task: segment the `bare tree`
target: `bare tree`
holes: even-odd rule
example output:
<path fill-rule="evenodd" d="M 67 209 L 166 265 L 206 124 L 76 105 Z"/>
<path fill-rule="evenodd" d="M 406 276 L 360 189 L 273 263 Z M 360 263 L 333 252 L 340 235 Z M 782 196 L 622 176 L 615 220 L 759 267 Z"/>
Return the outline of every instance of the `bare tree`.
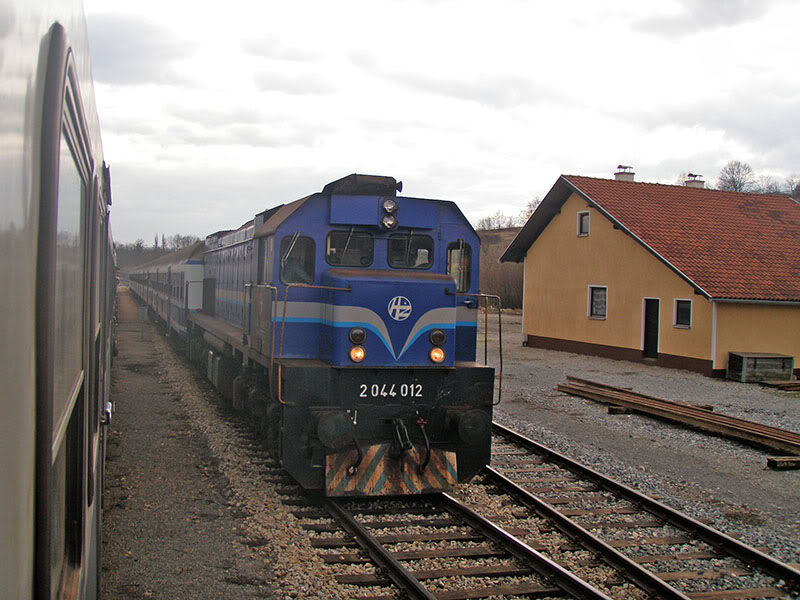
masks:
<path fill-rule="evenodd" d="M 201 240 L 200 238 L 194 235 L 187 235 L 175 234 L 166 239 L 169 250 L 177 250 L 191 245 Z"/>
<path fill-rule="evenodd" d="M 520 210 L 519 214 L 517 216 L 515 225 L 519 226 L 524 226 L 538 206 L 541 204 L 542 200 L 541 196 L 537 196 L 527 202 L 524 208 Z"/>
<path fill-rule="evenodd" d="M 782 185 L 773 177 L 769 175 L 760 175 L 758 178 L 752 189 L 752 191 L 763 194 L 780 194 L 784 192 Z"/>
<path fill-rule="evenodd" d="M 486 216 L 480 219 L 476 224 L 475 228 L 478 230 L 501 229 L 513 227 L 515 226 L 515 218 L 507 215 L 498 210 L 498 211 L 491 215 Z"/>
<path fill-rule="evenodd" d="M 785 178 L 786 189 L 790 196 L 797 199 L 800 199 L 800 174 L 791 174 Z"/>
<path fill-rule="evenodd" d="M 717 188 L 721 190 L 740 192 L 747 192 L 752 190 L 756 184 L 755 176 L 752 169 L 749 164 L 740 161 L 732 160 L 725 165 L 720 172 L 717 184 Z"/>

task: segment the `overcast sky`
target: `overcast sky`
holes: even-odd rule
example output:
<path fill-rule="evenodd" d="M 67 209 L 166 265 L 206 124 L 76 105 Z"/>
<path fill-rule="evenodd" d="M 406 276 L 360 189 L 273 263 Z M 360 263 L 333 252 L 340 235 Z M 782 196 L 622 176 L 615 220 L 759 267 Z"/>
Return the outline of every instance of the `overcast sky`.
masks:
<path fill-rule="evenodd" d="M 479 0 L 262 1 L 187 2 L 172 0 L 85 0 L 99 113 L 114 186 L 113 227 L 118 242 L 151 241 L 156 234 L 205 234 L 241 225 L 263 209 L 320 191 L 325 183 L 353 172 L 394 176 L 404 182 L 404 195 L 455 200 L 472 222 L 497 211 L 516 215 L 532 197 L 545 195 L 561 173 L 610 177 L 618 164 L 634 165 L 638 181 L 674 183 L 681 172 L 701 173 L 712 183 L 727 160 L 746 160 L 757 174 L 782 178 L 800 171 L 800 73 L 798 39 L 800 3 L 789 0 L 640 0 L 588 1 Z"/>

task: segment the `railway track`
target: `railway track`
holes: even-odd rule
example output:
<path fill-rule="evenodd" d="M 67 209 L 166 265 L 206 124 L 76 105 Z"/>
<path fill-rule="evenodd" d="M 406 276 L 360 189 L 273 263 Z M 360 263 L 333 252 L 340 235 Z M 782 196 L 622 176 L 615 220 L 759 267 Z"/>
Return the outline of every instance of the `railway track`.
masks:
<path fill-rule="evenodd" d="M 335 570 L 337 583 L 350 586 L 355 600 L 414 598 L 449 600 L 480 598 L 563 598 L 723 600 L 767 598 L 800 598 L 800 572 L 693 519 L 496 424 L 493 463 L 464 493 L 471 507 L 446 494 L 404 498 L 330 499 L 301 493 L 286 475 L 277 474 L 273 483 L 284 485 L 296 516 L 325 563 Z"/>
<path fill-rule="evenodd" d="M 514 534 L 520 532 L 511 523 L 502 527 L 483 517 L 446 493 L 429 496 L 364 500 L 330 499 L 296 513 L 312 536 L 312 545 L 322 551 L 325 563 L 339 565 L 348 572 L 336 576 L 339 583 L 363 586 L 366 591 L 353 597 L 359 600 L 385 600 L 398 597 L 428 600 L 462 600 L 493 597 L 526 598 L 576 598 L 596 600 L 609 600 L 609 597 L 541 553 L 542 545 L 535 548 L 520 541 Z"/>
<path fill-rule="evenodd" d="M 656 598 L 691 598 L 697 600 L 763 598 L 800 598 L 800 571 L 657 501 L 621 484 L 504 427 L 494 423 L 493 461 L 484 478 L 516 498 L 521 498 L 528 509 L 545 518 L 552 519 L 554 526 L 576 544 L 592 552 L 595 557 L 614 567 Z"/>

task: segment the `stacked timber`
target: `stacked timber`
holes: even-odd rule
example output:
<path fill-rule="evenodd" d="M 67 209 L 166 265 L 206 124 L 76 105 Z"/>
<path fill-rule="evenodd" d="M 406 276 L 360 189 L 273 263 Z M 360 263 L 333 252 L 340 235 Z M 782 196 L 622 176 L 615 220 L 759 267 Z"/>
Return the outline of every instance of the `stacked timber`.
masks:
<path fill-rule="evenodd" d="M 576 378 L 568 377 L 568 383 L 556 386 L 558 391 L 612 405 L 626 408 L 637 413 L 646 414 L 677 423 L 684 424 L 703 431 L 778 450 L 796 456 L 800 456 L 800 433 L 769 426 L 763 424 L 716 413 L 706 407 L 701 407 L 686 403 L 671 401 L 633 392 L 629 389 L 616 387 Z"/>

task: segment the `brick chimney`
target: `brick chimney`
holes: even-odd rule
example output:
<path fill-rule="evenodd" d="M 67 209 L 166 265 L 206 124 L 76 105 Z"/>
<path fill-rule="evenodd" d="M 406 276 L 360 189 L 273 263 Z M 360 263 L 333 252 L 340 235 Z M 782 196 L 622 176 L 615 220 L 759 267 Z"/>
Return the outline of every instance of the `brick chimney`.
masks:
<path fill-rule="evenodd" d="M 705 181 L 702 179 L 702 175 L 693 173 L 688 173 L 687 177 L 684 184 L 687 187 L 703 189 L 705 185 Z"/>
<path fill-rule="evenodd" d="M 630 166 L 619 164 L 616 171 L 614 175 L 616 181 L 623 181 L 632 182 L 634 181 L 635 173 L 632 166 Z"/>

